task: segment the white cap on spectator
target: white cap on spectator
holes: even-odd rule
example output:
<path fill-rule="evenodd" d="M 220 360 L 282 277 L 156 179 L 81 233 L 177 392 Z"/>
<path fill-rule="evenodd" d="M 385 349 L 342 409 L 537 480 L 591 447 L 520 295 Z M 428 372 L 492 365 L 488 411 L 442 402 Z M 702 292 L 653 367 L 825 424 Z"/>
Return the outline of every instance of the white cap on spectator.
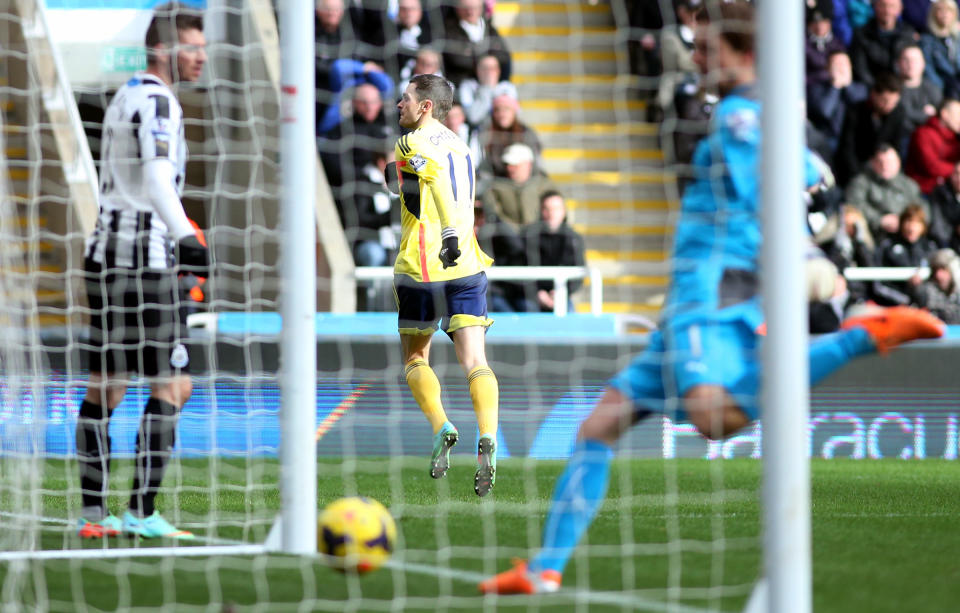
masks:
<path fill-rule="evenodd" d="M 930 258 L 930 267 L 934 269 L 940 268 L 948 270 L 953 278 L 955 283 L 960 282 L 960 256 L 949 248 L 944 248 L 936 251 Z"/>
<path fill-rule="evenodd" d="M 535 157 L 533 150 L 529 146 L 522 143 L 516 143 L 507 147 L 504 152 L 502 157 L 503 163 L 511 165 L 534 161 Z"/>

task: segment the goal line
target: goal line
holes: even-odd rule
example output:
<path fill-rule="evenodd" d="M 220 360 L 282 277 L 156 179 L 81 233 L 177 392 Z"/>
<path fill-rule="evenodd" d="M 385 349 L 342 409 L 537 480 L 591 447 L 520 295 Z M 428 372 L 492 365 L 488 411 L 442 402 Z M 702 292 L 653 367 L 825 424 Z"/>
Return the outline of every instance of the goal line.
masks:
<path fill-rule="evenodd" d="M 0 552 L 0 562 L 61 560 L 66 559 L 121 559 L 159 557 L 251 556 L 269 554 L 285 555 L 270 543 L 276 526 L 265 543 L 259 544 L 202 537 L 198 536 L 197 540 L 215 544 L 193 546 L 139 547 L 41 550 Z M 575 588 L 561 588 L 553 597 L 567 601 L 571 599 L 583 603 L 614 605 L 637 611 L 688 613 L 706 613 L 707 609 L 659 601 L 627 592 L 592 591 Z M 384 564 L 384 568 L 476 585 L 488 576 L 484 574 L 466 570 L 409 561 L 394 556 Z M 30 516 L 39 523 L 69 526 L 71 522 L 62 518 Z M 0 517 L 14 519 L 26 517 L 21 514 L 0 511 Z M 327 556 L 318 553 L 301 555 L 322 562 Z M 510 601 L 509 597 L 501 597 L 497 600 Z"/>

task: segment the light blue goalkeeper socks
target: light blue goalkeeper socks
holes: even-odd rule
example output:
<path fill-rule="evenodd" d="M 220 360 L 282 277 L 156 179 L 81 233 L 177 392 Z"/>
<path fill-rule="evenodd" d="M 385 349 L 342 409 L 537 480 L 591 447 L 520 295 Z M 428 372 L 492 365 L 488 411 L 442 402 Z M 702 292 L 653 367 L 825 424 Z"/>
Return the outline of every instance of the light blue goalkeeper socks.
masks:
<path fill-rule="evenodd" d="M 557 483 L 544 531 L 543 543 L 540 552 L 530 561 L 528 569 L 533 572 L 552 570 L 562 573 L 573 550 L 588 528 L 605 497 L 609 478 L 609 468 L 613 453 L 612 449 L 604 443 L 596 440 L 582 440 L 577 443 L 564 471 Z"/>
<path fill-rule="evenodd" d="M 531 572 L 553 570 L 562 573 L 574 549 L 588 528 L 605 497 L 609 479 L 609 468 L 613 455 L 612 449 L 604 443 L 596 440 L 584 440 L 577 443 L 564 471 L 557 483 L 544 531 L 542 549 L 530 562 L 528 567 Z M 856 357 L 875 352 L 875 346 L 865 329 L 855 328 L 817 339 L 811 344 L 809 352 L 811 385 L 815 384 Z"/>
<path fill-rule="evenodd" d="M 809 374 L 810 386 L 814 385 L 847 363 L 853 358 L 875 352 L 875 346 L 866 329 L 862 328 L 851 328 L 851 329 L 820 337 L 811 342 L 809 349 Z"/>

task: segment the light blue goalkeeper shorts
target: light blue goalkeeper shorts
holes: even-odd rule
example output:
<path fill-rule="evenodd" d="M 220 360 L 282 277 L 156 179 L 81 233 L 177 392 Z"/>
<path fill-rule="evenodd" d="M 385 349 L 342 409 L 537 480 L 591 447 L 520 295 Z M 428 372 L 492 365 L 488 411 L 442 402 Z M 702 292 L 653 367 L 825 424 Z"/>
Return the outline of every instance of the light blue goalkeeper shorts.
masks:
<path fill-rule="evenodd" d="M 722 386 L 730 393 L 743 412 L 751 419 L 757 419 L 759 411 L 757 398 L 760 371 L 759 336 L 753 326 L 746 319 L 692 321 L 679 325 L 670 325 L 652 333 L 648 347 L 634 358 L 631 363 L 608 382 L 609 386 L 619 391 L 632 401 L 637 411 L 651 411 L 663 414 L 678 422 L 687 418 L 681 400 L 685 393 L 695 386 L 705 384 Z"/>

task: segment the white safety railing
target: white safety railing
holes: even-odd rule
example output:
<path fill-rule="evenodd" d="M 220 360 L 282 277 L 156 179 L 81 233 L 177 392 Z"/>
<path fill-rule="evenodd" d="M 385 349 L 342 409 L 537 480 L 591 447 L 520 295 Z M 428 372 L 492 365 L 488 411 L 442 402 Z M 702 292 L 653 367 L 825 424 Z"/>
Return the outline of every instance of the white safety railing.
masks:
<path fill-rule="evenodd" d="M 552 280 L 555 286 L 554 313 L 558 316 L 567 316 L 569 298 L 567 282 L 576 279 L 589 279 L 590 311 L 593 315 L 602 314 L 603 294 L 603 278 L 599 269 L 589 266 L 495 266 L 486 270 L 487 278 L 492 281 L 529 281 Z M 355 278 L 360 281 L 392 280 L 394 275 L 392 267 L 356 267 Z"/>
<path fill-rule="evenodd" d="M 923 279 L 928 279 L 931 270 L 927 267 L 849 267 L 844 270 L 844 277 L 849 281 L 906 281 L 910 279 L 915 275 L 919 275 Z"/>

